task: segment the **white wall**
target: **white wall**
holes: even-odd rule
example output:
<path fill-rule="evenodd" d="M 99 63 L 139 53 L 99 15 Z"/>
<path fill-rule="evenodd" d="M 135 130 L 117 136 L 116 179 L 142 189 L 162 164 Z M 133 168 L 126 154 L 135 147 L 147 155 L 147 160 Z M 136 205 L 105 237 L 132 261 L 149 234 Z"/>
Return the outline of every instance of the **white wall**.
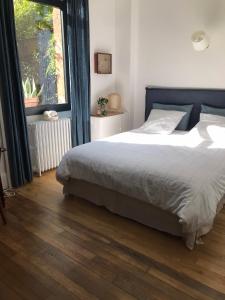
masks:
<path fill-rule="evenodd" d="M 91 58 L 91 104 L 92 112 L 94 112 L 96 107 L 96 102 L 99 96 L 106 96 L 110 93 L 115 92 L 115 75 L 116 71 L 115 58 L 115 0 L 90 0 L 89 4 L 90 10 L 90 36 Z M 112 53 L 113 61 L 113 71 L 111 75 L 102 75 L 94 73 L 94 52 L 105 52 Z"/>
<path fill-rule="evenodd" d="M 115 12 L 115 26 L 116 34 L 115 38 L 116 50 L 115 54 L 116 72 L 115 85 L 116 83 L 116 91 L 122 96 L 123 109 L 128 112 L 129 120 L 128 128 L 132 128 L 132 121 L 131 117 L 132 111 L 131 92 L 130 85 L 132 81 L 131 71 L 132 43 L 132 38 L 131 31 L 132 33 L 131 18 L 131 11 L 132 5 L 130 0 L 116 0 Z"/>
<path fill-rule="evenodd" d="M 126 125 L 127 129 L 132 127 L 133 121 L 131 117 L 133 109 L 131 105 L 131 90 L 130 86 L 132 83 L 132 66 L 131 62 L 133 53 L 132 46 L 133 39 L 131 33 L 132 29 L 131 18 L 131 4 L 133 0 L 89 0 L 90 12 L 90 35 L 91 57 L 91 103 L 92 113 L 95 112 L 97 99 L 101 96 L 106 96 L 110 93 L 114 92 L 118 92 L 121 94 L 124 108 L 128 113 L 128 120 Z M 107 52 L 112 53 L 113 65 L 112 75 L 102 75 L 94 73 L 94 52 Z"/>
<path fill-rule="evenodd" d="M 168 1 L 162 0 L 133 0 L 137 4 L 133 8 L 132 14 L 136 15 L 136 33 L 131 33 L 135 36 L 136 54 L 132 61 L 136 64 L 135 71 L 136 77 L 133 82 L 134 92 L 133 104 L 134 122 L 134 127 L 139 126 L 144 120 L 144 113 L 145 87 L 149 85 L 179 87 L 200 87 L 225 88 L 225 0 L 172 0 Z M 190 37 L 193 32 L 200 29 L 204 29 L 210 38 L 210 48 L 202 53 L 195 52 L 192 48 Z"/>

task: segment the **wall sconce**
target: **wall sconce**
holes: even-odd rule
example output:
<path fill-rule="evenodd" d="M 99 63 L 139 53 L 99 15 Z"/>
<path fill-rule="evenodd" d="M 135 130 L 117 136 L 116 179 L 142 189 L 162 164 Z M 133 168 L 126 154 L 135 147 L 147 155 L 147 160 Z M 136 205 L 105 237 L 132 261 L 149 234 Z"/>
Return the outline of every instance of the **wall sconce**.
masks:
<path fill-rule="evenodd" d="M 194 33 L 193 34 L 191 38 L 194 50 L 198 51 L 202 51 L 206 50 L 209 46 L 209 40 L 207 36 L 204 31 L 198 31 Z"/>

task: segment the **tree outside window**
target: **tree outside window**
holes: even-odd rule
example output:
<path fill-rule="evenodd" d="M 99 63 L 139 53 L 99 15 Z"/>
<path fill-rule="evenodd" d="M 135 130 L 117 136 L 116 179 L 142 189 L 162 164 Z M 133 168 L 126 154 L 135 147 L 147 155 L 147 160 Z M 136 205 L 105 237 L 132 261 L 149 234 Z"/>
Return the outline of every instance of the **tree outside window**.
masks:
<path fill-rule="evenodd" d="M 17 41 L 24 93 L 25 107 L 32 107 L 40 105 L 53 104 L 59 104 L 66 103 L 64 77 L 64 66 L 63 41 L 61 15 L 61 9 L 52 6 L 27 0 L 14 0 L 14 4 L 15 18 Z"/>

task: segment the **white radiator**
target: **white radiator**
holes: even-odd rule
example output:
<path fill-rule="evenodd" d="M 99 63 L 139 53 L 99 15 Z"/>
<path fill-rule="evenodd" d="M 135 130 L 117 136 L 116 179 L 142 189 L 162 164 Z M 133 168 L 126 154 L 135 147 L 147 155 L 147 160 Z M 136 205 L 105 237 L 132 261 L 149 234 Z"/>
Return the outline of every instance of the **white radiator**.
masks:
<path fill-rule="evenodd" d="M 63 156 L 71 147 L 71 120 L 68 118 L 55 121 L 40 121 L 28 123 L 28 131 L 30 148 L 32 165 L 33 172 L 38 174 L 40 177 L 42 172 L 55 168 L 58 166 Z"/>

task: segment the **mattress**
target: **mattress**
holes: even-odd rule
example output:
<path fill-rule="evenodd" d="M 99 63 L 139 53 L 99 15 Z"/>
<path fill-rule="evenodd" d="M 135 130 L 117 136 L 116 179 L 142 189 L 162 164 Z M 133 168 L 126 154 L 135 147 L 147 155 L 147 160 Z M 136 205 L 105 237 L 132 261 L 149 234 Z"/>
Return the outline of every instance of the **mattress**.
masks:
<path fill-rule="evenodd" d="M 200 135 L 195 133 L 163 135 L 157 134 L 145 134 L 137 130 L 124 133 L 102 140 L 97 141 L 74 148 L 65 155 L 57 171 L 57 178 L 64 186 L 73 179 L 85 181 L 138 200 L 176 216 L 182 229 L 182 236 L 185 237 L 188 248 L 193 249 L 196 240 L 211 229 L 222 198 L 225 193 L 225 166 L 222 162 L 225 158 L 225 149 L 212 147 L 211 142 L 202 139 Z"/>

